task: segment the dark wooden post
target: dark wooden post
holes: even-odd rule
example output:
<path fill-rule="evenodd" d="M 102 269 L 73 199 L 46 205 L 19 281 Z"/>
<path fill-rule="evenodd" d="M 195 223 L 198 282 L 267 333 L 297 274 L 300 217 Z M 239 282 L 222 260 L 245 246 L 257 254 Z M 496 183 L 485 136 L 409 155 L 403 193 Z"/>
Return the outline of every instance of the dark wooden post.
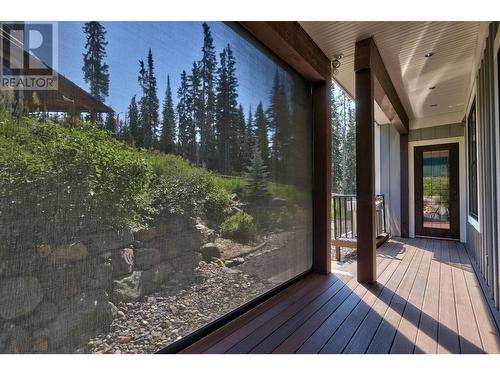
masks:
<path fill-rule="evenodd" d="M 375 175 L 374 132 L 374 79 L 371 68 L 355 71 L 356 109 L 356 178 L 357 200 L 357 280 L 362 283 L 374 283 L 376 279 L 376 239 L 375 216 Z"/>
<path fill-rule="evenodd" d="M 96 121 L 96 111 L 93 109 L 91 109 L 90 112 L 90 121 L 93 125 Z"/>
<path fill-rule="evenodd" d="M 331 138 L 330 117 L 329 112 L 330 105 L 331 81 L 323 81 L 312 84 L 314 124 L 314 145 L 313 194 L 313 243 L 314 247 L 313 252 L 313 269 L 317 272 L 323 274 L 327 274 L 331 272 L 331 161 Z"/>

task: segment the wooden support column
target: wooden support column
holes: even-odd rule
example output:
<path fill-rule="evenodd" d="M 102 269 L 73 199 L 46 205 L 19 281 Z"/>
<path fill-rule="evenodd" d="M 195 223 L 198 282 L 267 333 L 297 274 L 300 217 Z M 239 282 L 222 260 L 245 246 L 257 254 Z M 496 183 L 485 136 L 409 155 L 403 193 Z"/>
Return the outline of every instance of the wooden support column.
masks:
<path fill-rule="evenodd" d="M 359 282 L 372 283 L 376 282 L 376 232 L 375 205 L 374 128 L 375 124 L 374 111 L 374 103 L 377 103 L 391 123 L 400 134 L 401 176 L 401 223 L 403 236 L 408 235 L 408 139 L 409 119 L 395 89 L 381 56 L 373 39 L 369 38 L 356 42 L 354 68 L 355 72 L 356 108 L 356 129 L 357 195 L 357 250 L 358 254 L 357 275 Z"/>
<path fill-rule="evenodd" d="M 331 134 L 329 109 L 330 105 L 331 81 L 322 81 L 312 84 L 314 123 L 314 129 L 313 133 L 314 141 L 314 148 L 313 161 L 314 165 L 313 174 L 313 241 L 314 245 L 313 254 L 313 271 L 323 274 L 329 274 L 331 270 L 331 177 Z"/>
<path fill-rule="evenodd" d="M 357 278 L 360 283 L 374 283 L 376 279 L 376 235 L 375 212 L 375 180 L 374 125 L 375 121 L 374 114 L 374 78 L 370 68 L 355 71 L 356 104 L 356 172 L 357 206 Z"/>

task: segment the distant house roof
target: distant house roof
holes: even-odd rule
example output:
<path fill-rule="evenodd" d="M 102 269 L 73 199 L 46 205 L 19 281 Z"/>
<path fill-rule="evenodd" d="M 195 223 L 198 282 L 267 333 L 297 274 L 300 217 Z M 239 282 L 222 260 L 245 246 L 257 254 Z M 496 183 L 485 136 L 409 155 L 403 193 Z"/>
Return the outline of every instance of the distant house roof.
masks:
<path fill-rule="evenodd" d="M 30 110 L 37 110 L 51 112 L 76 112 L 112 113 L 113 109 L 94 97 L 70 80 L 58 73 L 58 86 L 57 90 L 24 90 L 24 102 Z"/>
<path fill-rule="evenodd" d="M 9 37 L 9 44 L 10 48 L 17 48 L 23 52 L 12 55 L 23 56 L 24 60 L 38 65 L 42 65 L 53 71 L 54 75 L 57 76 L 57 90 L 27 90 L 25 89 L 21 91 L 24 105 L 31 111 L 62 112 L 66 112 L 70 114 L 75 114 L 80 112 L 99 113 L 112 113 L 113 109 L 94 97 L 89 93 L 36 57 L 29 53 L 20 45 L 18 41 L 11 41 Z M 4 44 L 2 64 L 4 73 L 10 71 L 7 63 L 8 55 L 10 59 L 11 52 L 6 50 L 6 43 L 2 43 Z M 4 39 L 8 38 L 2 35 Z"/>

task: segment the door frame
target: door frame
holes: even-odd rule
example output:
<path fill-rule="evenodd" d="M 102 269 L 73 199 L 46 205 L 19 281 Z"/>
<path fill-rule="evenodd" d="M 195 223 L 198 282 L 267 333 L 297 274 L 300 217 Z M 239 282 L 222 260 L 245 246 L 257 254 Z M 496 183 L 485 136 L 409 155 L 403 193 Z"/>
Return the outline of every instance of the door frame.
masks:
<path fill-rule="evenodd" d="M 460 220 L 459 216 L 460 206 L 459 154 L 459 143 L 448 143 L 444 144 L 419 146 L 414 148 L 414 170 L 415 176 L 414 180 L 415 202 L 415 229 L 416 235 L 452 239 L 459 239 L 460 235 Z M 448 207 L 449 215 L 449 229 L 433 228 L 425 228 L 422 212 L 424 203 L 423 198 L 423 154 L 430 151 L 449 151 L 448 159 L 449 199 Z"/>
<path fill-rule="evenodd" d="M 408 141 L 408 164 L 409 208 L 409 237 L 414 238 L 415 236 L 415 202 L 414 179 L 414 148 L 419 146 L 444 144 L 453 143 L 459 143 L 459 189 L 460 205 L 459 209 L 460 235 L 460 241 L 466 243 L 466 204 L 464 203 L 466 200 L 466 168 L 465 159 L 466 155 L 465 148 L 465 133 L 464 136 L 432 139 L 420 141 Z"/>

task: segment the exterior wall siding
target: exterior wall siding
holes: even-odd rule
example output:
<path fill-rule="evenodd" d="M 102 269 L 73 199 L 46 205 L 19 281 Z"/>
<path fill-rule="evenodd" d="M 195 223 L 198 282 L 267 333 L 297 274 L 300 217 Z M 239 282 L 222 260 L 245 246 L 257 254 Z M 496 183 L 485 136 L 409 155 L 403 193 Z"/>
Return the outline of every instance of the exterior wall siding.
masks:
<path fill-rule="evenodd" d="M 384 194 L 385 202 L 387 225 L 388 229 L 393 236 L 401 236 L 401 208 L 400 185 L 400 161 L 399 134 L 395 128 L 388 124 L 380 125 L 380 165 L 379 169 L 380 173 L 380 193 Z"/>
<path fill-rule="evenodd" d="M 457 123 L 455 124 L 450 124 L 431 127 L 414 129 L 410 129 L 408 136 L 408 141 L 411 142 L 427 140 L 443 138 L 447 138 L 458 137 L 464 136 L 465 128 L 463 123 Z"/>
<path fill-rule="evenodd" d="M 478 154 L 478 194 L 479 216 L 479 230 L 467 222 L 467 248 L 470 254 L 474 259 L 486 283 L 489 287 L 497 309 L 500 303 L 499 289 L 498 250 L 498 240 L 497 219 L 498 221 L 496 176 L 497 170 L 495 140 L 497 136 L 497 120 L 495 116 L 495 92 L 494 71 L 495 67 L 494 60 L 494 41 L 497 30 L 497 24 L 493 22 L 489 24 L 489 34 L 485 43 L 485 47 L 476 77 L 477 129 L 476 127 Z"/>

